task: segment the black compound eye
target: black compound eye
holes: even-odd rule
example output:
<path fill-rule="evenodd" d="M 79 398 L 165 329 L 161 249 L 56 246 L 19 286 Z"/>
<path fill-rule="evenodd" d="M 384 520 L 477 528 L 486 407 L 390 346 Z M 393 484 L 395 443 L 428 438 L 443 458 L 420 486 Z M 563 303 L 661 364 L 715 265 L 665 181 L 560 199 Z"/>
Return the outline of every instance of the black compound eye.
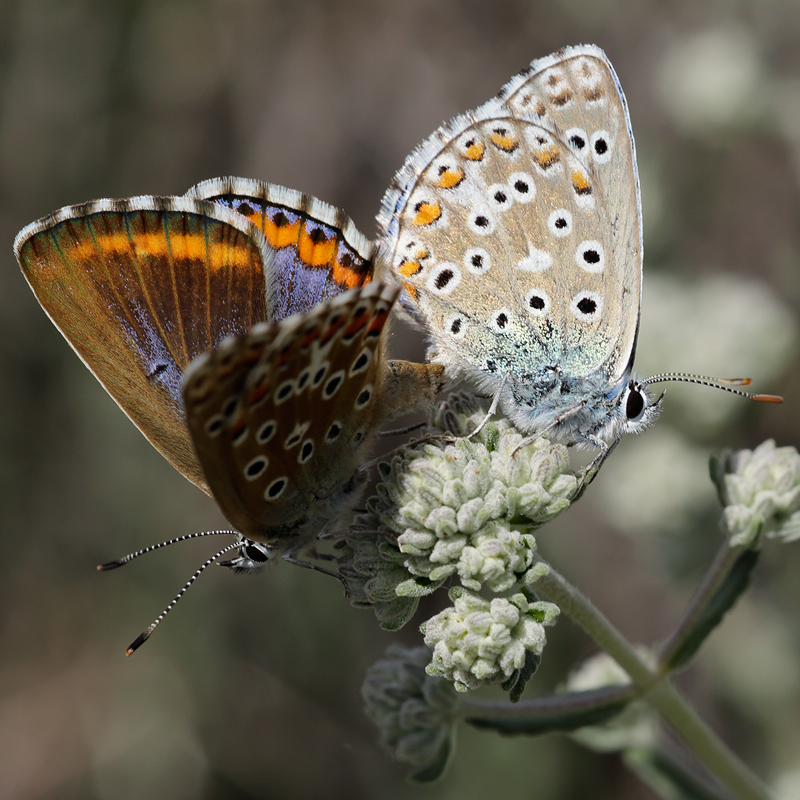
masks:
<path fill-rule="evenodd" d="M 262 548 L 252 544 L 247 544 L 242 547 L 244 554 L 247 558 L 256 563 L 263 563 L 268 561 L 268 557 Z"/>
<path fill-rule="evenodd" d="M 628 419 L 637 419 L 642 413 L 645 407 L 645 401 L 643 395 L 639 389 L 635 388 L 631 388 L 628 394 L 625 413 Z"/>

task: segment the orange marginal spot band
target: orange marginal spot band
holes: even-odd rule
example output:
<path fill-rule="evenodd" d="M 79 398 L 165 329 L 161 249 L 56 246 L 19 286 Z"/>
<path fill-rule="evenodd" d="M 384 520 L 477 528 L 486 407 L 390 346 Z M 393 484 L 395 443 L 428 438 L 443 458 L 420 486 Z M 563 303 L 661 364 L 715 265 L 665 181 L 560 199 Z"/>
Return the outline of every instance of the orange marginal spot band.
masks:
<path fill-rule="evenodd" d="M 541 150 L 532 152 L 532 157 L 539 167 L 545 170 L 556 164 L 560 161 L 560 155 L 557 146 L 552 144 Z"/>
<path fill-rule="evenodd" d="M 270 389 L 270 380 L 261 382 L 252 388 L 250 392 L 247 405 L 250 407 L 254 406 L 266 397 Z"/>
<path fill-rule="evenodd" d="M 408 294 L 412 300 L 417 301 L 418 297 L 418 291 L 416 287 L 409 283 L 404 283 L 403 287 Z"/>
<path fill-rule="evenodd" d="M 364 311 L 352 320 L 344 332 L 344 338 L 350 338 L 354 336 L 366 325 L 369 318 L 368 312 Z"/>
<path fill-rule="evenodd" d="M 466 143 L 463 153 L 464 157 L 473 161 L 478 161 L 482 160 L 485 151 L 485 147 L 483 143 L 476 139 L 472 139 Z"/>
<path fill-rule="evenodd" d="M 339 286 L 350 289 L 365 285 L 371 280 L 371 262 L 363 259 L 343 242 L 340 243 L 330 271 L 332 280 Z"/>
<path fill-rule="evenodd" d="M 400 273 L 405 277 L 413 277 L 423 270 L 422 265 L 415 261 L 405 260 L 400 264 L 399 269 Z"/>
<path fill-rule="evenodd" d="M 301 229 L 297 245 L 297 253 L 301 260 L 311 267 L 318 267 L 329 265 L 333 258 L 336 246 L 336 236 L 327 237 L 321 228 L 317 227 L 309 231 L 305 227 Z"/>
<path fill-rule="evenodd" d="M 496 130 L 491 133 L 490 139 L 496 147 L 506 152 L 513 152 L 519 145 L 519 140 L 509 132 L 504 130 Z"/>
<path fill-rule="evenodd" d="M 369 326 L 367 334 L 369 336 L 374 336 L 382 330 L 385 325 L 388 318 L 389 311 L 387 310 L 378 311 Z"/>
<path fill-rule="evenodd" d="M 587 176 L 581 170 L 572 170 L 571 177 L 572 186 L 576 193 L 582 195 L 591 194 L 592 189 Z"/>
<path fill-rule="evenodd" d="M 452 169 L 448 168 L 439 174 L 438 187 L 444 189 L 450 189 L 459 185 L 462 181 L 464 177 L 464 171 L 460 169 Z"/>
<path fill-rule="evenodd" d="M 424 202 L 420 202 L 415 208 L 416 213 L 412 221 L 415 226 L 423 226 L 430 225 L 441 217 L 441 205 L 437 202 L 432 203 Z"/>
<path fill-rule="evenodd" d="M 279 248 L 296 245 L 300 233 L 301 221 L 297 219 L 293 221 L 288 218 L 284 213 L 279 211 L 274 217 L 265 216 L 264 221 L 264 232 L 270 245 L 275 248 Z"/>
<path fill-rule="evenodd" d="M 320 345 L 323 346 L 335 336 L 346 320 L 345 316 L 342 315 L 334 321 L 323 334 L 320 341 Z"/>

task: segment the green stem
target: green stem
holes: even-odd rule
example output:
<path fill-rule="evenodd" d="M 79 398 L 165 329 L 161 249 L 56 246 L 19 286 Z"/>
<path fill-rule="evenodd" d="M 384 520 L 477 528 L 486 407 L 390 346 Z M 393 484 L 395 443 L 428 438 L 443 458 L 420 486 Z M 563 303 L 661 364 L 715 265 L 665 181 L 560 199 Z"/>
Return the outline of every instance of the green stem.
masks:
<path fill-rule="evenodd" d="M 645 661 L 615 627 L 584 595 L 551 567 L 548 573 L 535 583 L 535 592 L 539 597 L 554 603 L 569 616 L 607 653 L 627 672 L 633 683 L 646 693 L 645 700 L 661 714 L 717 779 L 739 800 L 770 800 L 769 794 L 764 786 L 702 719 L 672 684 L 665 680 L 659 669 Z"/>
<path fill-rule="evenodd" d="M 740 546 L 731 547 L 726 539 L 715 560 L 691 599 L 681 621 L 670 637 L 659 649 L 658 660 L 661 671 L 667 674 L 683 667 L 688 663 L 714 628 L 719 624 L 726 613 L 731 609 L 747 586 L 753 569 L 757 563 L 759 551 Z"/>

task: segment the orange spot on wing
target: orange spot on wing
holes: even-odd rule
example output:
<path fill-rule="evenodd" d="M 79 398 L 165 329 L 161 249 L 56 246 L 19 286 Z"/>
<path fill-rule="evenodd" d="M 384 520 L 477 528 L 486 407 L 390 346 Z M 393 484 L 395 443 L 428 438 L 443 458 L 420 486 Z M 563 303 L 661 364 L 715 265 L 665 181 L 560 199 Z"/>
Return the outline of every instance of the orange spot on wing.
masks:
<path fill-rule="evenodd" d="M 497 148 L 506 152 L 513 152 L 519 145 L 519 140 L 509 131 L 505 129 L 501 129 L 491 132 L 490 139 Z"/>
<path fill-rule="evenodd" d="M 560 161 L 560 156 L 558 148 L 554 143 L 542 149 L 532 153 L 533 160 L 538 164 L 538 166 L 545 170 L 556 164 Z"/>
<path fill-rule="evenodd" d="M 582 195 L 591 194 L 592 190 L 588 177 L 581 170 L 573 170 L 571 173 L 571 180 L 575 193 Z"/>
<path fill-rule="evenodd" d="M 389 310 L 385 310 L 383 311 L 379 311 L 375 316 L 369 326 L 367 334 L 369 336 L 373 336 L 377 333 L 380 333 L 384 327 L 388 318 Z"/>
<path fill-rule="evenodd" d="M 340 242 L 331 270 L 331 277 L 334 282 L 345 289 L 350 289 L 365 285 L 371 281 L 372 263 L 364 259 L 343 242 Z"/>
<path fill-rule="evenodd" d="M 462 153 L 465 158 L 474 161 L 481 161 L 485 152 L 485 147 L 483 143 L 477 139 L 470 139 L 465 145 Z"/>
<path fill-rule="evenodd" d="M 452 169 L 448 168 L 439 173 L 438 187 L 444 189 L 450 189 L 459 185 L 464 177 L 464 172 L 460 169 Z"/>
<path fill-rule="evenodd" d="M 301 220 L 290 220 L 286 215 L 279 211 L 273 217 L 265 216 L 264 221 L 264 232 L 270 245 L 275 248 L 280 248 L 297 244 L 301 226 Z"/>
<path fill-rule="evenodd" d="M 334 255 L 336 244 L 336 237 L 326 235 L 319 226 L 309 231 L 304 226 L 300 233 L 297 248 L 298 255 L 306 264 L 312 267 L 319 267 L 330 264 Z"/>
<path fill-rule="evenodd" d="M 425 226 L 433 223 L 441 217 L 441 205 L 437 202 L 430 203 L 426 202 L 420 202 L 415 207 L 415 215 L 412 220 L 412 224 L 416 226 Z"/>
<path fill-rule="evenodd" d="M 422 271 L 422 265 L 415 261 L 405 260 L 400 264 L 399 269 L 400 273 L 405 277 L 413 277 Z"/>
<path fill-rule="evenodd" d="M 370 315 L 366 311 L 354 318 L 347 327 L 344 332 L 344 338 L 350 338 L 354 336 L 366 325 Z"/>
<path fill-rule="evenodd" d="M 320 345 L 323 346 L 332 339 L 346 322 L 346 318 L 343 313 L 338 319 L 334 320 L 324 332 L 320 340 Z"/>

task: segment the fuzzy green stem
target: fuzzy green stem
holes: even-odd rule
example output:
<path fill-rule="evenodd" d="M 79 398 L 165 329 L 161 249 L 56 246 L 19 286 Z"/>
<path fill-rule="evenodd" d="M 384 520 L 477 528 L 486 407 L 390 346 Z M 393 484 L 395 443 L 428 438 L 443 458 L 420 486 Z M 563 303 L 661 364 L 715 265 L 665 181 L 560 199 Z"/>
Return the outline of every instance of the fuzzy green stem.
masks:
<path fill-rule="evenodd" d="M 759 780 L 738 758 L 700 717 L 672 684 L 665 680 L 659 669 L 647 663 L 613 625 L 584 595 L 550 567 L 547 575 L 540 577 L 535 586 L 536 594 L 541 598 L 554 603 L 569 616 L 607 653 L 627 672 L 633 683 L 645 692 L 644 699 L 661 714 L 717 779 L 739 800 L 770 800 L 769 793 Z"/>
<path fill-rule="evenodd" d="M 659 650 L 658 659 L 660 669 L 665 675 L 685 666 L 692 658 L 708 635 L 719 623 L 747 587 L 751 573 L 757 562 L 759 551 L 746 547 L 731 547 L 726 540 L 697 590 L 692 597 L 677 628 Z"/>

